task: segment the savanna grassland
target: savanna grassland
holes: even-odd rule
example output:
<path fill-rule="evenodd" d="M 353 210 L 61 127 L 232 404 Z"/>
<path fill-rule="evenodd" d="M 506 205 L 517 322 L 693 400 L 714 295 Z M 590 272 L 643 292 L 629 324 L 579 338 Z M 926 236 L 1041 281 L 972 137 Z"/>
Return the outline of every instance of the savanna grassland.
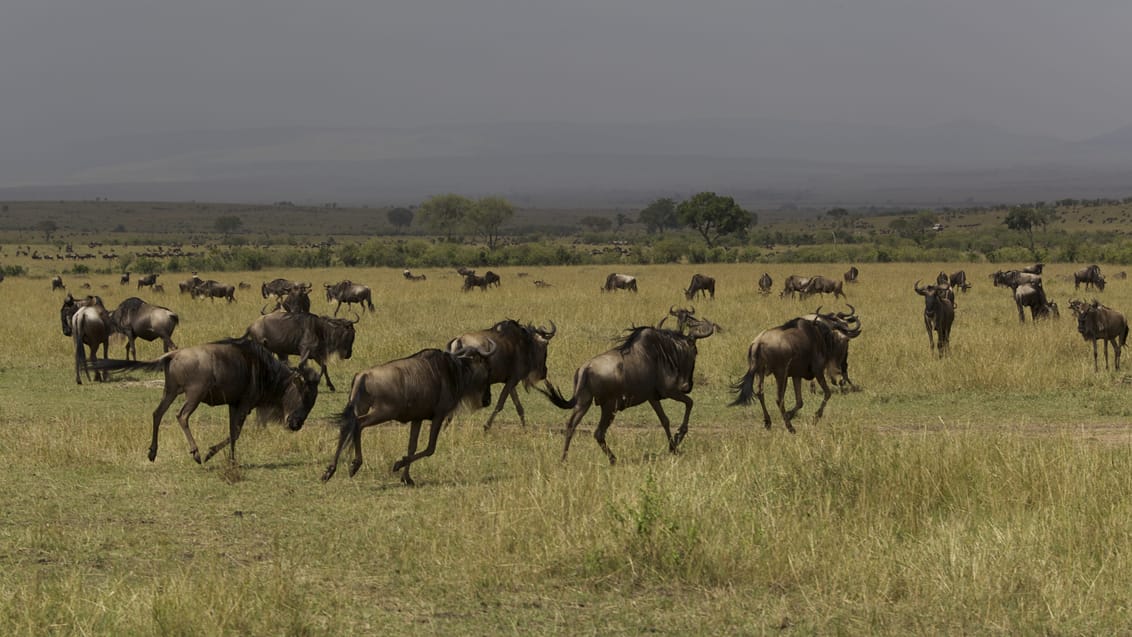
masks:
<path fill-rule="evenodd" d="M 848 294 L 864 325 L 850 349 L 850 374 L 861 390 L 833 396 L 820 423 L 812 423 L 819 396 L 809 393 L 791 436 L 772 405 L 773 428 L 764 430 L 758 408 L 733 408 L 731 384 L 746 370 L 746 346 L 758 332 L 816 308 L 845 309 L 831 298 L 795 301 L 777 297 L 787 273 L 841 276 L 844 264 L 633 266 L 640 294 L 598 292 L 610 266 L 500 268 L 501 288 L 461 293 L 459 276 L 447 269 L 420 269 L 429 280 L 410 284 L 393 268 L 200 273 L 231 283 L 286 276 L 320 285 L 346 277 L 373 287 L 378 312 L 361 316 L 353 358 L 329 366 L 340 391 L 323 393 L 303 430 L 249 426 L 240 440 L 235 469 L 222 454 L 202 467 L 192 462 L 172 412 L 166 415 L 156 462 L 147 462 L 151 413 L 160 396 L 160 376 L 129 374 L 105 383 L 73 384 L 73 345 L 59 330 L 61 295 L 36 273 L 0 282 L 7 318 L 0 330 L 0 503 L 0 630 L 6 634 L 642 634 L 1117 634 L 1132 631 L 1132 388 L 1123 372 L 1093 370 L 1092 354 L 1067 309 L 1073 265 L 1049 264 L 1046 291 L 1063 308 L 1061 320 L 1020 324 L 1009 291 L 989 284 L 990 264 L 866 264 Z M 680 292 L 695 270 L 717 277 L 718 299 L 694 301 L 697 310 L 726 330 L 700 342 L 691 428 L 679 455 L 669 455 L 654 413 L 645 405 L 618 414 L 608 438 L 620 462 L 611 467 L 590 436 L 597 414 L 587 416 L 564 463 L 559 461 L 565 415 L 536 393 L 522 394 L 530 425 L 523 429 L 510 405 L 485 434 L 486 410 L 460 414 L 442 434 L 436 454 L 413 465 L 418 488 L 403 487 L 389 468 L 404 453 L 408 427 L 389 424 L 363 432 L 365 463 L 355 477 L 318 481 L 338 439 L 333 424 L 353 373 L 509 317 L 559 328 L 549 354 L 550 379 L 568 391 L 573 371 L 631 325 L 655 324 L 672 305 L 687 305 Z M 183 347 L 242 333 L 264 305 L 257 291 L 238 291 L 236 304 L 191 300 L 174 292 L 176 275 L 162 279 L 170 293 L 142 295 L 181 314 L 174 340 Z M 929 351 L 913 281 L 964 268 L 975 286 L 959 298 L 950 356 L 940 359 Z M 191 420 L 195 436 L 204 447 L 226 436 L 226 409 L 201 407 Z M 119 287 L 116 274 L 66 278 L 75 293 L 84 281 L 112 307 L 137 290 Z M 1120 311 L 1132 311 L 1132 283 L 1110 277 L 1117 268 L 1103 265 L 1111 279 L 1100 299 Z M 764 270 L 776 279 L 774 294 L 759 296 L 756 281 Z M 159 356 L 159 344 L 138 342 L 141 359 Z M 111 356 L 124 357 L 124 343 L 112 341 Z M 680 405 L 667 402 L 669 416 L 680 417 Z"/>

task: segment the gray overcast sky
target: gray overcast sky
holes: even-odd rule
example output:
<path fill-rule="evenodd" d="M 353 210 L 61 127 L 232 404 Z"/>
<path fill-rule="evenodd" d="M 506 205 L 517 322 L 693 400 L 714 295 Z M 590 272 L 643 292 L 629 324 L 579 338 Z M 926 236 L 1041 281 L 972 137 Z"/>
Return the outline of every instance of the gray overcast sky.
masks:
<path fill-rule="evenodd" d="M 1122 0 L 947 0 L 939 3 L 910 0 L 699 0 L 409 0 L 190 0 L 5 0 L 0 25 L 0 141 L 36 139 L 55 142 L 122 132 L 286 125 L 402 127 L 438 123 L 527 121 L 618 122 L 714 117 L 767 117 L 916 126 L 977 119 L 1021 131 L 1077 140 L 1132 124 L 1132 2 Z"/>

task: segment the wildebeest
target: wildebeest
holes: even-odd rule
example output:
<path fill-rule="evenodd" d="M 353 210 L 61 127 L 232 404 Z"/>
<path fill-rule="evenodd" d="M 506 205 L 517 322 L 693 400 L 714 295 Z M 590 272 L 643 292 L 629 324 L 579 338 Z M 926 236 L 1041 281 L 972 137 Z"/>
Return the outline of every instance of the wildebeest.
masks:
<path fill-rule="evenodd" d="M 757 397 L 762 408 L 765 428 L 771 428 L 771 418 L 765 403 L 763 388 L 765 378 L 769 373 L 776 378 L 776 401 L 788 432 L 795 433 L 791 420 L 803 406 L 801 379 L 816 380 L 823 390 L 823 399 L 815 414 L 815 423 L 823 414 L 824 408 L 832 394 L 826 379 L 827 368 L 838 363 L 838 352 L 834 332 L 841 332 L 848 338 L 853 338 L 860 334 L 859 320 L 855 328 L 832 314 L 816 316 L 812 319 L 800 317 L 788 321 L 780 326 L 765 330 L 755 337 L 747 351 L 748 371 L 734 387 L 739 393 L 731 405 L 749 405 L 753 396 Z M 785 406 L 786 381 L 792 379 L 795 396 L 795 406 L 787 412 Z"/>
<path fill-rule="evenodd" d="M 516 390 L 520 382 L 527 388 L 546 379 L 547 373 L 546 363 L 548 344 L 556 333 L 556 327 L 552 321 L 549 329 L 522 324 L 510 319 L 499 322 L 489 329 L 464 334 L 449 341 L 445 348 L 449 353 L 469 348 L 484 348 L 489 341 L 495 344 L 489 359 L 489 385 L 500 383 L 504 384 L 497 404 L 484 425 L 485 430 L 489 430 L 494 419 L 503 408 L 508 396 L 512 400 L 522 425 L 526 426 L 524 410 Z"/>
<path fill-rule="evenodd" d="M 355 283 L 349 280 L 344 280 L 332 285 L 325 285 L 327 302 L 337 302 L 334 314 L 336 316 L 342 304 L 346 303 L 349 309 L 355 302 L 363 306 L 363 310 L 367 309 L 372 312 L 376 312 L 372 299 L 372 290 L 367 286 Z"/>
<path fill-rule="evenodd" d="M 621 289 L 636 292 L 638 291 L 637 280 L 634 276 L 616 273 L 610 273 L 607 277 L 604 284 L 601 289 L 604 292 L 610 292 Z"/>
<path fill-rule="evenodd" d="M 844 297 L 843 286 L 843 282 L 819 275 L 811 278 L 804 288 L 799 292 L 800 298 L 805 298 L 814 294 L 821 294 L 830 293 L 834 294 L 834 298 Z"/>
<path fill-rule="evenodd" d="M 130 275 L 131 273 L 127 271 L 122 274 L 120 278 L 120 285 L 125 285 L 129 283 L 130 279 Z"/>
<path fill-rule="evenodd" d="M 827 378 L 830 383 L 835 383 L 845 392 L 847 384 L 851 389 L 856 387 L 848 375 L 848 347 L 851 340 L 860 334 L 861 322 L 852 305 L 848 305 L 850 313 L 821 313 L 819 308 L 812 314 L 805 315 L 801 318 L 808 320 L 817 320 L 828 323 L 833 330 L 832 334 L 834 345 L 833 355 L 828 359 L 826 370 Z M 835 323 L 845 329 L 836 329 Z M 813 381 L 811 381 L 811 391 L 813 391 Z"/>
<path fill-rule="evenodd" d="M 230 303 L 235 301 L 234 295 L 235 291 L 235 287 L 231 285 L 221 283 L 214 280 L 205 280 L 192 287 L 190 291 L 193 298 L 208 298 L 213 301 L 216 298 L 223 298 Z"/>
<path fill-rule="evenodd" d="M 143 287 L 151 287 L 155 285 L 159 276 L 159 275 L 155 273 L 151 273 L 142 277 L 138 279 L 137 284 L 137 289 L 141 289 Z"/>
<path fill-rule="evenodd" d="M 405 279 L 413 282 L 426 280 L 427 276 L 423 274 L 417 275 L 412 274 L 410 270 L 406 269 L 402 273 Z"/>
<path fill-rule="evenodd" d="M 262 298 L 266 299 L 270 296 L 274 296 L 280 298 L 297 289 L 305 289 L 309 294 L 310 288 L 310 284 L 289 280 L 282 278 L 277 278 L 261 284 L 261 294 Z"/>
<path fill-rule="evenodd" d="M 61 276 L 57 275 L 51 278 L 52 291 L 60 289 L 66 289 Z"/>
<path fill-rule="evenodd" d="M 950 286 L 943 286 L 931 285 L 921 288 L 918 280 L 914 285 L 914 290 L 926 299 L 923 315 L 923 320 L 929 339 L 930 349 L 937 351 L 942 356 L 949 347 L 950 332 L 954 319 L 954 293 Z"/>
<path fill-rule="evenodd" d="M 692 276 L 689 287 L 683 291 L 687 300 L 692 300 L 697 294 L 704 295 L 709 295 L 713 300 L 715 295 L 715 278 L 705 275 L 697 273 Z"/>
<path fill-rule="evenodd" d="M 856 283 L 858 280 L 859 270 L 854 266 L 850 266 L 849 270 L 844 273 L 843 278 L 845 283 Z"/>
<path fill-rule="evenodd" d="M 773 284 L 773 280 L 769 273 L 763 273 L 758 282 L 759 290 L 761 294 L 768 294 L 771 292 Z"/>
<path fill-rule="evenodd" d="M 237 290 L 248 290 L 252 289 L 252 284 L 242 280 L 237 283 Z"/>
<path fill-rule="evenodd" d="M 687 432 L 693 401 L 688 395 L 693 387 L 693 377 L 697 354 L 697 340 L 711 336 L 716 328 L 709 320 L 695 324 L 686 335 L 673 330 L 645 326 L 630 328 L 616 347 L 587 361 L 575 372 L 573 397 L 567 400 L 548 382 L 546 391 L 538 387 L 559 409 L 573 409 L 567 422 L 562 461 L 566 459 L 571 440 L 578 425 L 593 403 L 601 409 L 600 419 L 593 436 L 612 465 L 617 460 L 605 441 L 606 433 L 618 411 L 647 402 L 654 410 L 666 434 L 670 452 L 675 454 Z M 663 398 L 682 402 L 685 408 L 681 425 L 674 436 L 671 432 L 670 422 L 660 403 Z"/>
<path fill-rule="evenodd" d="M 1099 371 L 1096 340 L 1104 340 L 1104 351 L 1107 371 L 1109 365 L 1108 348 L 1110 342 L 1114 353 L 1116 371 L 1120 369 L 1120 354 L 1127 340 L 1129 329 L 1127 322 L 1123 314 L 1101 304 L 1095 298 L 1091 304 L 1083 307 L 1078 318 L 1078 331 L 1086 341 L 1092 341 L 1094 357 L 1094 371 Z"/>
<path fill-rule="evenodd" d="M 1079 288 L 1080 284 L 1084 283 L 1087 292 L 1091 286 L 1095 286 L 1098 290 L 1103 291 L 1105 287 L 1105 278 L 1102 274 L 1098 265 L 1094 264 L 1074 272 L 1074 280 L 1075 290 Z"/>
<path fill-rule="evenodd" d="M 353 378 L 348 401 L 339 419 L 340 434 L 337 448 L 332 461 L 321 478 L 325 482 L 334 475 L 342 449 L 352 440 L 355 456 L 350 465 L 349 476 L 354 476 L 362 464 L 361 432 L 363 428 L 393 420 L 410 423 L 408 453 L 393 465 L 393 471 L 402 470 L 401 481 L 408 485 L 414 484 L 409 472 L 411 464 L 418 459 L 433 455 L 443 423 L 461 403 L 485 408 L 491 401 L 484 391 L 490 389 L 488 359 L 494 347 L 492 343 L 487 349 L 468 349 L 452 352 L 435 349 L 423 350 L 409 357 L 388 362 L 359 373 Z M 416 452 L 422 420 L 430 420 L 428 447 L 422 452 Z"/>
<path fill-rule="evenodd" d="M 104 359 L 108 357 L 109 338 L 112 331 L 109 314 L 106 310 L 100 297 L 96 296 L 89 296 L 81 300 L 75 300 L 69 293 L 64 300 L 60 313 L 62 333 L 66 336 L 72 337 L 75 350 L 75 379 L 77 384 L 82 384 L 81 374 L 85 368 L 89 380 L 90 374 L 84 347 L 89 347 L 89 360 L 92 365 L 97 361 L 97 350 L 101 346 Z M 95 373 L 95 380 L 106 380 L 106 373 Z"/>
<path fill-rule="evenodd" d="M 804 277 L 797 275 L 790 275 L 785 279 L 783 291 L 779 294 L 781 299 L 789 295 L 792 299 L 797 292 L 800 297 L 810 282 L 810 277 Z"/>
<path fill-rule="evenodd" d="M 492 285 L 498 287 L 501 285 L 501 280 L 500 276 L 492 271 L 487 271 L 483 276 L 484 280 L 487 285 Z"/>
<path fill-rule="evenodd" d="M 474 287 L 479 287 L 482 292 L 487 290 L 488 282 L 485 277 L 472 273 L 464 276 L 464 280 L 462 288 L 462 292 L 468 292 Z"/>
<path fill-rule="evenodd" d="M 991 274 L 993 284 L 997 287 L 1010 287 L 1012 290 L 1023 284 L 1028 284 L 1041 283 L 1042 279 L 1041 275 L 1025 272 L 1018 270 L 1009 270 L 1005 271 L 997 271 Z"/>
<path fill-rule="evenodd" d="M 153 293 L 164 294 L 165 290 L 162 284 L 154 284 L 152 288 Z"/>
<path fill-rule="evenodd" d="M 179 291 L 182 294 L 188 293 L 188 294 L 192 295 L 194 288 L 205 282 L 194 272 L 191 277 L 178 283 Z"/>
<path fill-rule="evenodd" d="M 959 270 L 949 275 L 948 280 L 949 285 L 953 288 L 957 288 L 966 293 L 972 286 L 968 281 L 964 270 Z"/>
<path fill-rule="evenodd" d="M 311 308 L 311 304 L 307 287 L 300 286 L 291 290 L 281 298 L 277 298 L 276 303 L 272 310 L 273 311 L 281 309 L 288 312 L 310 312 Z M 266 313 L 266 305 L 261 310 L 261 315 Z"/>
<path fill-rule="evenodd" d="M 317 399 L 319 380 L 317 372 L 308 368 L 290 369 L 260 345 L 247 338 L 230 339 L 168 352 L 156 360 L 146 362 L 115 360 L 99 362 L 96 368 L 114 371 L 140 370 L 150 372 L 164 371 L 164 394 L 153 414 L 151 445 L 147 456 L 151 462 L 156 459 L 159 427 L 162 418 L 178 395 L 185 394 L 185 401 L 176 417 L 187 439 L 190 454 L 197 463 L 202 462 L 197 445 L 189 428 L 189 417 L 200 404 L 229 406 L 229 437 L 208 449 L 203 461 L 207 461 L 226 445 L 230 445 L 230 461 L 235 463 L 235 445 L 247 417 L 254 408 L 260 421 L 283 420 L 291 431 L 300 430 Z"/>
<path fill-rule="evenodd" d="M 463 266 L 460 267 L 455 270 L 459 275 L 467 277 L 470 274 L 475 274 L 475 270 Z"/>
<path fill-rule="evenodd" d="M 1040 275 L 1043 273 L 1044 263 L 1039 262 L 1021 269 L 1021 272 L 1026 273 Z"/>
<path fill-rule="evenodd" d="M 535 280 L 533 283 L 535 287 L 540 288 L 546 288 L 551 287 L 553 285 L 543 280 Z"/>
<path fill-rule="evenodd" d="M 179 316 L 168 308 L 152 305 L 137 297 L 130 297 L 120 303 L 118 307 L 109 314 L 111 327 L 115 333 L 123 334 L 127 337 L 126 358 L 137 360 L 135 338 L 141 338 L 147 341 L 161 339 L 164 353 L 177 348 L 170 337 L 179 323 Z"/>
<path fill-rule="evenodd" d="M 286 362 L 289 355 L 298 355 L 300 359 L 298 366 L 303 367 L 309 359 L 317 362 L 329 390 L 336 391 L 328 373 L 327 360 L 333 354 L 344 360 L 350 359 L 356 334 L 354 325 L 358 321 L 319 316 L 306 312 L 274 312 L 259 317 L 246 329 L 245 336 L 260 344 Z"/>
<path fill-rule="evenodd" d="M 1031 311 L 1032 320 L 1051 317 L 1059 318 L 1059 312 L 1056 303 L 1049 302 L 1041 283 L 1033 284 L 1027 283 L 1018 286 L 1014 291 L 1014 297 L 1018 311 L 1020 321 L 1025 322 L 1024 308 L 1029 307 Z"/>

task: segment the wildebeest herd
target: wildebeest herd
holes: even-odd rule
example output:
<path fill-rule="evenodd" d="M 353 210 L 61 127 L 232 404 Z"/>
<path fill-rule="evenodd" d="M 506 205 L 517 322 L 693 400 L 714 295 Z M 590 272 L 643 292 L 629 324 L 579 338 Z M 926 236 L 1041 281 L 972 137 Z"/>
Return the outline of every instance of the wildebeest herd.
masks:
<path fill-rule="evenodd" d="M 723 329 L 693 309 L 671 306 L 655 326 L 629 326 L 615 346 L 577 367 L 569 399 L 548 379 L 548 348 L 559 329 L 552 320 L 540 325 L 504 319 L 489 327 L 456 335 L 441 348 L 425 350 L 355 373 L 338 418 L 339 443 L 321 479 L 330 480 L 345 447 L 352 446 L 351 477 L 362 466 L 361 429 L 390 420 L 410 424 L 407 453 L 392 466 L 406 485 L 414 483 L 408 470 L 415 461 L 433 454 L 444 425 L 461 403 L 477 409 L 492 405 L 491 386 L 502 385 L 498 400 L 483 426 L 487 431 L 510 399 L 523 426 L 528 423 L 516 387 L 536 388 L 557 408 L 569 410 L 561 459 L 565 459 L 575 430 L 593 405 L 601 411 L 593 436 L 611 464 L 617 461 L 605 438 L 617 412 L 648 402 L 666 434 L 669 452 L 676 453 L 688 431 L 694 402 L 691 396 L 699 342 Z M 311 283 L 281 279 L 262 282 L 260 295 L 267 302 L 241 335 L 177 350 L 172 337 L 181 320 L 175 311 L 132 296 L 110 311 L 98 295 L 77 299 L 67 294 L 59 313 L 63 333 L 73 339 L 75 380 L 108 380 L 109 373 L 134 370 L 164 373 L 164 394 L 153 413 L 150 461 L 156 457 L 159 423 L 178 395 L 186 396 L 177 418 L 195 461 L 203 463 L 226 446 L 234 463 L 235 445 L 247 416 L 255 409 L 262 419 L 283 420 L 292 431 L 301 428 L 314 406 L 323 378 L 329 391 L 336 391 L 326 367 L 330 358 L 351 359 L 361 317 L 355 309 L 353 319 L 311 313 Z M 759 332 L 746 349 L 747 372 L 735 382 L 733 405 L 747 405 L 758 399 L 767 429 L 772 420 L 762 389 L 767 375 L 775 378 L 777 409 L 788 432 L 803 404 L 802 379 L 818 384 L 823 396 L 813 419 L 820 420 L 835 387 L 855 388 L 849 377 L 849 344 L 862 334 L 862 320 L 845 294 L 845 284 L 858 284 L 860 272 L 854 265 L 840 278 L 792 275 L 784 278 L 781 298 L 830 294 L 848 304 L 849 312 L 822 312 L 820 308 Z M 924 298 L 923 321 L 932 351 L 946 355 L 957 308 L 956 293 L 973 287 L 962 270 L 952 273 L 940 272 L 933 284 L 913 283 L 913 291 Z M 1098 302 L 1071 299 L 1067 305 L 1076 317 L 1078 333 L 1093 346 L 1095 370 L 1100 368 L 1096 341 L 1102 341 L 1107 369 L 1111 345 L 1117 370 L 1129 329 L 1123 314 Z M 1058 318 L 1058 307 L 1044 292 L 1041 265 L 993 273 L 992 285 L 1009 288 L 1021 322 L 1028 307 L 1033 320 Z M 200 403 L 229 406 L 229 436 L 201 455 L 189 428 L 189 418 Z M 324 286 L 327 304 L 361 305 L 361 312 L 376 312 L 371 287 L 346 280 Z M 234 300 L 234 287 L 194 275 L 178 287 L 193 298 Z M 686 300 L 714 300 L 716 278 L 698 272 L 681 291 Z M 601 292 L 639 291 L 636 276 L 613 272 L 605 278 Z M 134 339 L 161 340 L 165 354 L 153 361 L 138 362 Z M 1074 284 L 1104 290 L 1105 280 L 1097 265 L 1075 272 Z M 483 278 L 466 269 L 462 288 L 500 286 L 500 278 L 489 271 Z M 661 402 L 667 399 L 681 403 L 685 410 L 675 432 Z M 126 359 L 108 359 L 110 335 L 126 336 Z M 758 292 L 768 294 L 774 282 L 766 272 L 757 281 Z M 417 450 L 423 421 L 431 421 L 425 449 Z M 787 382 L 793 382 L 794 406 L 786 408 Z M 405 269 L 404 280 L 415 282 L 428 280 Z M 157 276 L 139 277 L 138 284 L 155 285 Z M 294 368 L 287 364 L 290 355 L 300 357 Z M 675 318 L 675 326 L 663 327 L 668 318 Z"/>

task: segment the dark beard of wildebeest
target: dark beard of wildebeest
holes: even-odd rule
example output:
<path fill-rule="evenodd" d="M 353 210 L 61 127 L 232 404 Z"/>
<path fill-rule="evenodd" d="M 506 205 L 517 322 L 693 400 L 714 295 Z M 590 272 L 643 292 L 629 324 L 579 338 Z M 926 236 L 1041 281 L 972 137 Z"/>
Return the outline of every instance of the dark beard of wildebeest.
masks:
<path fill-rule="evenodd" d="M 921 288 L 918 280 L 914 285 L 914 290 L 926 299 L 923 314 L 923 320 L 929 339 L 930 348 L 941 356 L 949 349 L 949 340 L 951 327 L 954 320 L 954 293 L 950 286 L 939 286 L 931 285 Z M 932 340 L 934 331 L 936 338 Z"/>
<path fill-rule="evenodd" d="M 800 298 L 804 299 L 815 294 L 821 294 L 830 293 L 834 294 L 834 298 L 844 298 L 843 282 L 818 275 L 811 278 L 809 281 L 799 293 Z"/>
<path fill-rule="evenodd" d="M 710 298 L 714 299 L 715 293 L 715 278 L 697 273 L 693 275 L 688 288 L 684 290 L 684 294 L 687 300 L 692 300 L 697 294 L 704 295 L 710 294 Z"/>
<path fill-rule="evenodd" d="M 1103 291 L 1106 283 L 1105 278 L 1101 273 L 1099 265 L 1093 264 L 1074 273 L 1074 280 L 1075 290 L 1078 289 L 1081 283 L 1085 283 L 1085 290 L 1088 291 L 1091 286 L 1095 286 L 1098 290 Z"/>
<path fill-rule="evenodd" d="M 336 391 L 328 373 L 327 361 L 330 356 L 335 355 L 344 360 L 350 359 L 355 338 L 355 324 L 359 321 L 319 316 L 306 312 L 276 312 L 258 317 L 246 330 L 245 336 L 262 345 L 285 362 L 290 354 L 300 356 L 298 366 L 303 367 L 309 359 L 319 363 L 321 373 L 330 391 Z"/>
<path fill-rule="evenodd" d="M 212 343 L 172 351 L 153 361 L 104 360 L 95 364 L 96 369 L 115 371 L 140 370 L 150 372 L 164 371 L 164 394 L 153 414 L 151 445 L 147 456 L 151 462 L 156 459 L 159 427 L 162 418 L 177 396 L 185 393 L 185 402 L 176 416 L 187 440 L 190 454 L 197 463 L 205 462 L 226 446 L 230 447 L 229 460 L 235 465 L 235 446 L 247 417 L 254 408 L 261 423 L 281 419 L 292 432 L 301 429 L 317 398 L 319 381 L 318 372 L 308 368 L 291 369 L 279 361 L 262 346 L 246 338 L 230 338 Z M 202 462 L 196 442 L 189 428 L 189 418 L 201 402 L 210 406 L 229 405 L 229 434 L 226 439 L 209 448 Z"/>
<path fill-rule="evenodd" d="M 221 283 L 215 280 L 205 280 L 193 286 L 190 291 L 193 298 L 208 298 L 213 301 L 216 298 L 224 298 L 228 303 L 235 302 L 234 294 L 235 292 L 235 287 L 231 285 Z"/>
<path fill-rule="evenodd" d="M 138 279 L 137 284 L 137 289 L 141 289 L 143 287 L 152 287 L 156 284 L 159 274 L 153 273 L 144 276 Z"/>
<path fill-rule="evenodd" d="M 92 366 L 97 359 L 97 349 L 101 345 L 104 359 L 108 357 L 109 338 L 112 331 L 110 315 L 106 310 L 100 297 L 96 296 L 89 296 L 77 302 L 69 293 L 65 298 L 60 311 L 61 325 L 63 335 L 72 337 L 75 350 L 75 379 L 77 384 L 82 384 L 82 374 L 85 369 L 88 380 L 92 378 L 83 347 L 89 347 L 89 360 Z M 94 379 L 100 381 L 107 380 L 107 374 L 96 372 Z"/>
<path fill-rule="evenodd" d="M 780 298 L 784 298 L 788 296 L 793 298 L 796 292 L 800 296 L 810 282 L 810 277 L 803 277 L 799 275 L 789 275 L 784 282 L 784 288 L 780 294 Z"/>
<path fill-rule="evenodd" d="M 109 314 L 111 327 L 114 332 L 125 335 L 127 339 L 126 348 L 126 358 L 137 360 L 135 338 L 141 338 L 147 341 L 161 339 L 164 353 L 177 348 L 170 337 L 179 323 L 179 316 L 168 308 L 152 305 L 137 297 L 130 297 L 120 303 L 118 307 Z"/>
<path fill-rule="evenodd" d="M 500 383 L 505 384 L 497 404 L 484 425 L 485 432 L 490 428 L 495 418 L 503 408 L 508 396 L 513 401 L 522 426 L 526 426 L 524 409 L 518 397 L 516 389 L 520 381 L 528 391 L 533 384 L 546 380 L 547 374 L 546 364 L 548 344 L 556 333 L 556 325 L 551 320 L 549 329 L 528 324 L 524 326 L 516 321 L 508 319 L 500 322 L 488 329 L 464 334 L 449 341 L 445 348 L 449 353 L 469 348 L 484 348 L 489 341 L 496 345 L 488 358 L 489 374 L 489 384 L 485 391 L 484 403 L 490 403 L 490 385 Z"/>
<path fill-rule="evenodd" d="M 612 273 L 607 276 L 605 283 L 601 289 L 604 292 L 611 292 L 615 290 L 622 289 L 634 292 L 638 292 L 637 279 L 630 275 L 616 273 Z"/>
<path fill-rule="evenodd" d="M 566 460 L 569 447 L 576 428 L 592 404 L 597 404 L 601 410 L 600 420 L 594 432 L 595 439 L 612 465 L 617 460 L 605 440 L 606 433 L 618 411 L 647 402 L 654 410 L 666 434 L 670 452 L 675 454 L 687 432 L 693 401 L 688 395 L 692 389 L 697 350 L 697 340 L 711 336 L 715 330 L 714 324 L 706 321 L 695 325 L 686 336 L 676 331 L 645 326 L 630 328 L 618 346 L 589 360 L 576 371 L 574 378 L 574 396 L 567 401 L 549 381 L 546 390 L 535 388 L 547 396 L 556 407 L 573 410 L 567 422 L 562 461 Z M 674 436 L 671 432 L 670 422 L 660 403 L 663 398 L 681 402 L 685 408 L 681 425 Z"/>
<path fill-rule="evenodd" d="M 351 386 L 349 399 L 339 419 L 340 437 L 334 456 L 321 479 L 327 482 L 335 473 L 340 455 L 345 446 L 352 441 L 355 454 L 348 472 L 352 478 L 362 464 L 361 429 L 392 420 L 410 423 L 410 429 L 407 454 L 393 464 L 392 472 L 402 471 L 401 480 L 406 486 L 415 484 L 410 475 L 410 466 L 414 461 L 433 455 L 443 423 L 462 402 L 470 406 L 487 407 L 491 402 L 484 392 L 490 387 L 488 361 L 495 346 L 491 342 L 488 350 L 466 349 L 454 353 L 435 349 L 423 350 L 409 357 L 388 362 L 355 375 Z M 430 420 L 429 441 L 425 451 L 416 452 L 422 421 Z"/>
<path fill-rule="evenodd" d="M 1018 286 L 1013 293 L 1018 312 L 1020 322 L 1025 322 L 1024 308 L 1029 307 L 1031 311 L 1032 320 L 1059 317 L 1059 311 L 1056 304 L 1049 301 L 1045 294 L 1044 289 L 1041 283 L 1031 284 L 1027 283 Z"/>
<path fill-rule="evenodd" d="M 370 312 L 375 312 L 371 289 L 367 286 L 354 283 L 349 280 L 344 280 L 332 285 L 325 284 L 327 302 L 337 302 L 335 309 L 334 316 L 336 316 L 342 304 L 346 303 L 349 309 L 355 303 L 362 305 L 363 311 L 368 308 Z"/>
<path fill-rule="evenodd" d="M 1107 371 L 1109 367 L 1108 348 L 1110 342 L 1114 353 L 1116 371 L 1120 369 L 1120 354 L 1127 340 L 1129 329 L 1127 322 L 1123 314 L 1101 304 L 1095 298 L 1090 305 L 1081 306 L 1078 318 L 1078 331 L 1086 341 L 1092 341 L 1095 372 L 1099 371 L 1097 346 L 1096 341 L 1100 340 L 1104 341 L 1104 352 Z"/>
<path fill-rule="evenodd" d="M 773 283 L 772 277 L 767 273 L 763 273 L 758 282 L 759 290 L 761 294 L 768 294 L 772 291 Z"/>
<path fill-rule="evenodd" d="M 801 379 L 816 380 L 823 391 L 823 399 L 815 414 L 814 423 L 819 420 L 832 393 L 826 379 L 827 368 L 838 361 L 837 341 L 833 333 L 839 331 L 849 338 L 853 338 L 860 334 L 859 320 L 855 329 L 833 314 L 819 315 L 812 319 L 800 317 L 791 320 L 778 327 L 765 330 L 755 337 L 747 349 L 748 371 L 733 387 L 739 393 L 730 406 L 749 405 L 753 396 L 758 398 L 764 417 L 764 427 L 771 428 L 771 418 L 765 403 L 763 388 L 765 376 L 772 373 L 776 381 L 776 402 L 788 431 L 795 434 L 791 420 L 803 406 Z M 795 396 L 795 406 L 787 412 L 784 404 L 787 378 L 792 380 Z M 757 376 L 757 388 L 754 382 Z"/>

